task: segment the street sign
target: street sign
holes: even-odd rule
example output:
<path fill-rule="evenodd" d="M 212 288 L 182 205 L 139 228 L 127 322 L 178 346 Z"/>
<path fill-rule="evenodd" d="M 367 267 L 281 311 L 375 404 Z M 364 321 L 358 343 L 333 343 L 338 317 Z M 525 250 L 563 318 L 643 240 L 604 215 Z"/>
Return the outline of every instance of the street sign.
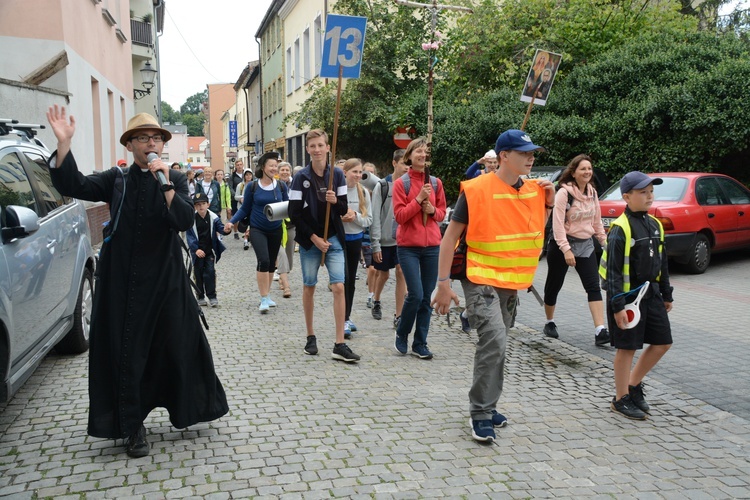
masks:
<path fill-rule="evenodd" d="M 237 121 L 231 120 L 229 122 L 230 148 L 237 148 L 238 146 L 237 125 Z"/>
<path fill-rule="evenodd" d="M 328 14 L 326 20 L 326 30 L 321 63 L 320 78 L 339 78 L 339 67 L 343 67 L 342 78 L 359 78 L 360 74 L 367 18 L 363 17 Z"/>

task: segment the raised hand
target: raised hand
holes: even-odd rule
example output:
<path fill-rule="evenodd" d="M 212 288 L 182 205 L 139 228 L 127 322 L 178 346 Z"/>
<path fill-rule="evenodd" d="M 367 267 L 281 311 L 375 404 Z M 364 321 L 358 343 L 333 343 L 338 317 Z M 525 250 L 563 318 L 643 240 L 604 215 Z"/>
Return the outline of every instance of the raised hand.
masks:
<path fill-rule="evenodd" d="M 62 161 L 70 150 L 70 144 L 75 131 L 75 118 L 71 115 L 68 120 L 65 107 L 55 106 L 50 107 L 47 113 L 47 119 L 54 134 L 58 141 L 58 158 Z"/>

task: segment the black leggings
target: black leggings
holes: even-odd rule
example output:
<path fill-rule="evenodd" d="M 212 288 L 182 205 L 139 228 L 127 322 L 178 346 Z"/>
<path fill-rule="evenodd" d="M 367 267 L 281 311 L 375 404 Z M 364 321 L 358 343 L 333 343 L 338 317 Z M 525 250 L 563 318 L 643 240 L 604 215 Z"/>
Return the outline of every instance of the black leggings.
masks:
<path fill-rule="evenodd" d="M 566 274 L 570 266 L 566 263 L 564 255 L 557 244 L 555 240 L 551 237 L 548 247 L 547 257 L 548 267 L 547 275 L 544 290 L 544 303 L 549 306 L 556 305 L 557 297 L 564 283 Z M 593 302 L 602 301 L 602 297 L 598 273 L 598 262 L 595 250 L 588 258 L 576 257 L 576 264 L 575 268 L 588 295 L 588 302 Z"/>
<path fill-rule="evenodd" d="M 356 277 L 360 260 L 361 249 L 363 238 L 356 240 L 346 241 L 345 248 L 346 269 L 345 278 L 345 293 L 346 305 L 345 320 L 349 320 L 353 304 Z"/>
<path fill-rule="evenodd" d="M 279 251 L 283 234 L 283 230 L 280 226 L 278 229 L 271 232 L 266 232 L 256 228 L 250 228 L 250 242 L 255 252 L 257 263 L 256 271 L 271 273 L 275 268 L 276 259 Z"/>

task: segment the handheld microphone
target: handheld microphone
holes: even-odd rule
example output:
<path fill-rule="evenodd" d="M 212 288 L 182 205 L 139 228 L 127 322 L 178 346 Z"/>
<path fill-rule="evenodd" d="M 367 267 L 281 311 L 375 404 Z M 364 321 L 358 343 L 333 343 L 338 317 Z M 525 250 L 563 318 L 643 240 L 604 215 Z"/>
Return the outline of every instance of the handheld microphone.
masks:
<path fill-rule="evenodd" d="M 163 172 L 161 171 L 157 171 L 156 174 L 159 182 L 162 187 L 169 184 Z M 147 160 L 149 165 L 156 160 L 160 157 L 155 153 L 152 152 L 147 155 Z"/>

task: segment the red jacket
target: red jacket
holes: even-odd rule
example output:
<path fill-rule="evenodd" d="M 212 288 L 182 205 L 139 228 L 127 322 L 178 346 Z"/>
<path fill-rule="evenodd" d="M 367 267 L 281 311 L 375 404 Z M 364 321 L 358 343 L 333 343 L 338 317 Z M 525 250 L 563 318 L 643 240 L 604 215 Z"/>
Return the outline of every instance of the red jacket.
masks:
<path fill-rule="evenodd" d="M 415 200 L 423 185 L 425 177 L 423 172 L 418 172 L 411 169 L 407 172 L 411 180 L 408 198 L 405 192 L 403 183 L 400 178 L 395 180 L 393 187 L 393 203 L 394 217 L 398 225 L 396 237 L 398 246 L 415 247 L 439 246 L 441 241 L 439 223 L 444 219 L 446 212 L 446 200 L 441 180 L 437 178 L 437 190 L 433 190 L 430 196 L 430 201 L 436 210 L 434 214 L 428 217 L 426 226 L 423 225 L 421 205 Z"/>

